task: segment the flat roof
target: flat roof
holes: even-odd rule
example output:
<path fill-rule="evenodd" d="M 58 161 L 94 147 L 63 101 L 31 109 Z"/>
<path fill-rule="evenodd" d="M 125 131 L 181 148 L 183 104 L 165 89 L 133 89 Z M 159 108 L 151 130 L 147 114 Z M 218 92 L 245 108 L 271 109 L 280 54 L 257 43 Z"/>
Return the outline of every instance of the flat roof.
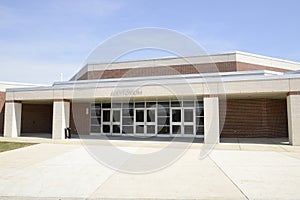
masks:
<path fill-rule="evenodd" d="M 199 55 L 183 57 L 174 57 L 151 59 L 144 60 L 124 61 L 118 61 L 110 63 L 88 63 L 77 73 L 73 76 L 72 80 L 81 76 L 88 72 L 106 70 L 118 69 L 141 68 L 149 67 L 170 66 L 178 65 L 197 64 L 215 63 L 224 62 L 242 62 L 252 64 L 265 66 L 289 70 L 300 70 L 300 63 L 292 61 L 270 57 L 249 53 L 237 51 L 232 52 L 222 53 L 215 54 L 205 55 Z"/>
<path fill-rule="evenodd" d="M 1 92 L 5 92 L 8 88 L 13 88 L 34 87 L 41 86 L 45 86 L 47 85 L 35 84 L 26 83 L 14 82 L 2 82 L 4 81 L 0 82 L 0 90 Z"/>

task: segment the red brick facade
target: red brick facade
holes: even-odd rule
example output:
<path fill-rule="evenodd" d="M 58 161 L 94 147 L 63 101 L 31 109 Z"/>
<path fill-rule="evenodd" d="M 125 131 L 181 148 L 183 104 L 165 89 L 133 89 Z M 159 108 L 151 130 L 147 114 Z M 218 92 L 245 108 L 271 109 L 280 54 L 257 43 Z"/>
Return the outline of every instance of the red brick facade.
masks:
<path fill-rule="evenodd" d="M 268 99 L 264 98 L 262 99 L 228 99 L 226 102 L 227 106 L 226 111 L 226 116 L 224 126 L 221 133 L 221 137 L 288 137 L 287 114 L 286 107 L 287 107 L 285 99 Z M 52 133 L 52 124 L 53 104 L 33 104 L 22 104 L 22 112 L 21 133 Z M 70 117 L 70 126 L 73 134 L 89 134 L 90 124 L 90 103 L 72 103 Z M 5 97 L 5 93 L 0 93 L 2 101 L 0 105 L 2 109 L 0 118 L 1 122 L 0 127 L 3 134 L 4 101 Z M 221 101 L 220 109 L 220 113 L 223 113 L 222 107 L 222 103 Z"/>
<path fill-rule="evenodd" d="M 254 70 L 271 70 L 281 72 L 289 71 L 288 70 L 259 65 L 250 64 L 246 63 L 238 62 L 221 62 L 213 64 L 206 64 L 184 65 L 167 66 L 159 67 L 132 68 L 126 69 L 104 70 L 95 71 L 91 71 L 86 73 L 79 78 L 79 80 L 105 79 L 112 78 L 138 77 L 149 76 L 161 76 L 165 75 L 188 74 L 206 73 L 221 72 L 243 71 Z"/>
<path fill-rule="evenodd" d="M 22 116 L 21 129 L 21 133 L 52 133 L 53 109 L 53 104 L 22 104 Z M 72 133 L 76 134 L 80 133 L 81 134 L 89 134 L 90 124 L 90 115 L 85 112 L 87 107 L 89 110 L 90 104 L 88 103 L 71 103 L 70 120 L 70 126 Z"/>
<path fill-rule="evenodd" d="M 21 133 L 52 133 L 52 127 L 53 105 L 51 104 L 23 104 L 22 107 Z"/>
<path fill-rule="evenodd" d="M 226 111 L 226 117 L 224 122 L 224 126 L 221 132 L 221 137 L 288 137 L 287 112 L 286 99 L 272 99 L 262 98 L 260 99 L 228 99 L 226 102 L 227 106 Z M 80 76 L 80 80 L 115 78 L 128 77 L 157 76 L 183 74 L 193 74 L 202 73 L 225 72 L 244 71 L 253 70 L 269 70 L 283 72 L 288 71 L 283 69 L 240 62 L 221 62 L 213 64 L 179 65 L 138 68 L 120 69 L 100 71 L 92 71 Z M 53 104 L 25 104 L 22 105 L 22 112 L 21 133 L 52 133 Z M 84 102 L 71 102 L 70 125 L 73 133 L 90 134 L 90 103 Z M 4 116 L 5 92 L 0 92 L 0 133 L 3 133 L 4 125 Z M 225 111 L 222 105 L 222 101 L 220 101 L 220 115 L 223 115 Z"/>
<path fill-rule="evenodd" d="M 286 100 L 284 99 L 228 99 L 227 102 L 226 116 L 224 125 L 223 129 L 221 133 L 221 137 L 288 137 L 287 109 Z"/>

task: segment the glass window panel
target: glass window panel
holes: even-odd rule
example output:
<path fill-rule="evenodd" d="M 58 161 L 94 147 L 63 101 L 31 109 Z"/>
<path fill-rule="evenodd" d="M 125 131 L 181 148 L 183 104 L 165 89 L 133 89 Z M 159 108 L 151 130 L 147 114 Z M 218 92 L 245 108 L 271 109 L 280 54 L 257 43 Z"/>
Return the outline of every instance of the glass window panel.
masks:
<path fill-rule="evenodd" d="M 129 114 L 133 119 L 134 114 L 134 110 L 132 109 L 129 110 Z"/>
<path fill-rule="evenodd" d="M 145 133 L 144 132 L 144 125 L 137 125 L 136 128 L 136 133 L 141 134 Z"/>
<path fill-rule="evenodd" d="M 114 110 L 112 111 L 113 113 L 113 122 L 120 122 L 120 110 Z"/>
<path fill-rule="evenodd" d="M 183 107 L 194 107 L 194 101 L 183 101 Z"/>
<path fill-rule="evenodd" d="M 136 122 L 144 122 L 144 110 L 136 110 Z"/>
<path fill-rule="evenodd" d="M 192 125 L 185 125 L 184 128 L 184 134 L 188 134 L 189 135 L 193 134 L 194 131 L 193 130 L 194 126 Z"/>
<path fill-rule="evenodd" d="M 99 109 L 97 110 L 91 110 L 91 116 L 100 117 L 101 115 L 101 110 Z"/>
<path fill-rule="evenodd" d="M 122 115 L 125 116 L 133 116 L 133 109 L 123 109 L 122 111 Z"/>
<path fill-rule="evenodd" d="M 170 127 L 168 126 L 159 126 L 157 127 L 158 131 L 157 129 L 158 133 L 159 134 L 170 134 Z"/>
<path fill-rule="evenodd" d="M 184 109 L 184 122 L 194 122 L 193 109 Z"/>
<path fill-rule="evenodd" d="M 125 125 L 133 125 L 133 119 L 131 118 L 123 118 L 122 120 L 122 124 Z"/>
<path fill-rule="evenodd" d="M 196 106 L 199 107 L 203 107 L 203 101 L 198 101 L 197 103 L 196 101 Z"/>
<path fill-rule="evenodd" d="M 122 109 L 122 115 L 125 116 L 130 116 L 129 109 Z"/>
<path fill-rule="evenodd" d="M 94 133 L 100 133 L 101 131 L 101 127 L 99 126 L 91 126 L 91 132 Z"/>
<path fill-rule="evenodd" d="M 169 108 L 170 107 L 170 103 L 168 102 L 158 102 L 158 107 L 162 107 Z"/>
<path fill-rule="evenodd" d="M 197 135 L 204 135 L 204 127 L 202 126 L 197 126 L 196 136 Z"/>
<path fill-rule="evenodd" d="M 139 103 L 135 103 L 135 108 L 144 108 L 145 106 L 145 102 L 137 102 Z"/>
<path fill-rule="evenodd" d="M 199 125 L 204 125 L 204 117 L 197 117 L 196 120 L 197 120 L 196 124 Z"/>
<path fill-rule="evenodd" d="M 103 103 L 102 106 L 102 108 L 111 108 L 111 103 Z"/>
<path fill-rule="evenodd" d="M 133 107 L 133 103 L 123 103 L 123 108 L 130 109 L 134 108 Z"/>
<path fill-rule="evenodd" d="M 196 115 L 199 116 L 204 116 L 204 109 L 202 108 L 196 108 Z"/>
<path fill-rule="evenodd" d="M 156 102 L 147 102 L 146 105 L 147 108 L 156 108 Z"/>
<path fill-rule="evenodd" d="M 171 107 L 181 107 L 181 103 L 178 101 L 172 101 L 171 103 Z"/>
<path fill-rule="evenodd" d="M 173 125 L 172 128 L 172 134 L 181 134 L 181 126 L 179 125 Z"/>
<path fill-rule="evenodd" d="M 120 133 L 120 126 L 118 125 L 113 125 L 113 133 Z"/>
<path fill-rule="evenodd" d="M 147 127 L 147 134 L 155 134 L 155 125 L 147 125 L 146 129 Z"/>
<path fill-rule="evenodd" d="M 100 109 L 101 107 L 101 103 L 97 103 L 95 104 L 91 104 L 91 108 L 94 109 Z"/>
<path fill-rule="evenodd" d="M 99 125 L 102 123 L 101 122 L 101 118 L 91 118 L 91 124 L 96 125 L 100 124 Z"/>
<path fill-rule="evenodd" d="M 161 108 L 158 108 L 157 112 L 159 113 L 156 115 L 161 116 L 169 116 L 169 108 L 160 107 Z"/>
<path fill-rule="evenodd" d="M 122 133 L 125 134 L 133 134 L 134 130 L 133 132 L 133 126 L 122 126 Z"/>
<path fill-rule="evenodd" d="M 181 122 L 181 110 L 179 109 L 173 109 L 172 112 L 172 122 Z"/>
<path fill-rule="evenodd" d="M 103 129 L 103 133 L 110 133 L 110 125 L 103 125 L 102 128 Z"/>
<path fill-rule="evenodd" d="M 158 120 L 158 125 L 170 125 L 170 118 L 168 117 L 159 117 Z"/>
<path fill-rule="evenodd" d="M 110 122 L 110 110 L 103 110 L 103 122 Z"/>
<path fill-rule="evenodd" d="M 121 108 L 121 103 L 113 103 L 112 106 L 114 108 Z"/>
<path fill-rule="evenodd" d="M 155 110 L 153 109 L 149 110 L 147 110 L 147 122 L 155 122 L 156 120 L 155 114 Z"/>

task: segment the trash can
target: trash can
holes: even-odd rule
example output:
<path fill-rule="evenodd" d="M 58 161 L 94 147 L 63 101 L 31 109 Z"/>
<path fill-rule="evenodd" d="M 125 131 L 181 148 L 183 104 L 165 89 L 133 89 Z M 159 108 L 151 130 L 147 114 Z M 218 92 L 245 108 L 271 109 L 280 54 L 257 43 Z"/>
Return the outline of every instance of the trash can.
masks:
<path fill-rule="evenodd" d="M 65 127 L 65 139 L 70 139 L 71 137 L 71 128 L 67 127 L 66 129 Z"/>

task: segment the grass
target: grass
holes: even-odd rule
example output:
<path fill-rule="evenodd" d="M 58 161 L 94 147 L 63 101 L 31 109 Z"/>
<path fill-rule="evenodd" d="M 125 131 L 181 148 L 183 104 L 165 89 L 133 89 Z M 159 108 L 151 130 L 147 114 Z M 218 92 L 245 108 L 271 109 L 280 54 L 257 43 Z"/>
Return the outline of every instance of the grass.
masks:
<path fill-rule="evenodd" d="M 24 143 L 8 142 L 0 142 L 0 152 L 8 151 L 11 150 L 25 147 L 28 146 L 36 144 L 34 143 Z"/>

